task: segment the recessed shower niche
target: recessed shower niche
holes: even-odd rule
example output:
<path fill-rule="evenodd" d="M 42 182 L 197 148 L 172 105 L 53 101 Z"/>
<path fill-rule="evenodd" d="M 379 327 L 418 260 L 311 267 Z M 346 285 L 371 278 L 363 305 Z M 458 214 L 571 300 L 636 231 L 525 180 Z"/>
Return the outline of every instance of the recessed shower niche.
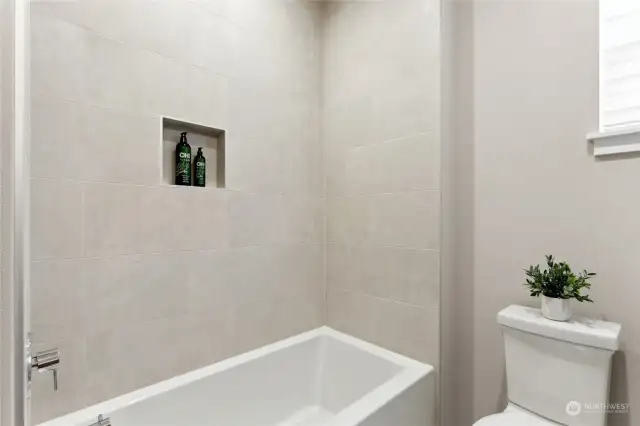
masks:
<path fill-rule="evenodd" d="M 192 160 L 201 147 L 206 160 L 206 187 L 225 188 L 225 130 L 170 117 L 162 116 L 162 167 L 163 183 L 174 186 L 175 178 L 175 149 L 180 140 L 181 132 L 187 132 L 188 143 L 191 147 Z"/>

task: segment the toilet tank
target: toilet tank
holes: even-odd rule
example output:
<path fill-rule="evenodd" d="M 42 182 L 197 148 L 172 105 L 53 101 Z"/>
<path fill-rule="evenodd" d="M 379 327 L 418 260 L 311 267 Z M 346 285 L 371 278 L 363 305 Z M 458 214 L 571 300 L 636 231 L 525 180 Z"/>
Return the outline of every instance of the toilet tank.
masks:
<path fill-rule="evenodd" d="M 510 402 L 560 424 L 574 426 L 606 426 L 606 411 L 604 405 L 608 403 L 611 363 L 612 356 L 619 346 L 620 324 L 576 317 L 567 322 L 552 321 L 543 317 L 539 309 L 513 305 L 502 310 L 498 315 L 498 323 L 502 326 L 504 339 L 508 396 Z"/>

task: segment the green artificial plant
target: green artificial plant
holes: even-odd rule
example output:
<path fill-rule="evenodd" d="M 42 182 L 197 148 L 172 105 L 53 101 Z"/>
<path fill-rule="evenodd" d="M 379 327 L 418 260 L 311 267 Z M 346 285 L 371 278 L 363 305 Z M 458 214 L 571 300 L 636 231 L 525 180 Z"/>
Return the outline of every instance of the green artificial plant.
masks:
<path fill-rule="evenodd" d="M 546 261 L 547 269 L 541 270 L 540 265 L 532 266 L 525 270 L 527 278 L 525 285 L 529 290 L 531 296 L 538 297 L 541 295 L 552 298 L 566 299 L 570 299 L 574 298 L 580 302 L 594 302 L 588 295 L 584 295 L 580 292 L 584 289 L 590 289 L 592 284 L 588 281 L 597 274 L 585 271 L 578 274 L 573 273 L 569 265 L 565 262 L 555 263 L 553 255 L 545 255 Z"/>

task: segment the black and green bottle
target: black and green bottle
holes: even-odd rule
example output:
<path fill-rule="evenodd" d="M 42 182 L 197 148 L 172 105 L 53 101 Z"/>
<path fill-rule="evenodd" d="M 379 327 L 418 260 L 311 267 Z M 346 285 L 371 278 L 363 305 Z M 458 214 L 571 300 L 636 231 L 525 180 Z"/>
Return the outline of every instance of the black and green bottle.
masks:
<path fill-rule="evenodd" d="M 187 186 L 191 185 L 191 148 L 187 141 L 187 132 L 181 133 L 180 142 L 177 144 L 175 154 L 175 184 L 180 185 Z"/>
<path fill-rule="evenodd" d="M 199 187 L 206 187 L 206 161 L 202 151 L 202 148 L 198 148 L 197 154 L 194 159 L 194 186 Z"/>

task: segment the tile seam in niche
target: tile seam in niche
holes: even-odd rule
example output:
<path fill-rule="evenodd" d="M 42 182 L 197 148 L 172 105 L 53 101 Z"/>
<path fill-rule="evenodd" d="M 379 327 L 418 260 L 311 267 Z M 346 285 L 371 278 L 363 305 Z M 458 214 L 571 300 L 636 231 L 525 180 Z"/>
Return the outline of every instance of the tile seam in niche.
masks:
<path fill-rule="evenodd" d="M 202 67 L 159 52 L 133 43 L 131 42 L 122 40 L 106 35 L 88 27 L 75 22 L 70 22 L 62 18 L 56 17 L 52 17 L 48 15 L 42 15 L 46 19 L 63 22 L 65 24 L 79 29 L 106 40 L 136 49 L 145 51 L 156 55 L 200 70 L 206 71 L 221 77 L 229 78 L 230 76 L 216 72 L 208 68 Z"/>

